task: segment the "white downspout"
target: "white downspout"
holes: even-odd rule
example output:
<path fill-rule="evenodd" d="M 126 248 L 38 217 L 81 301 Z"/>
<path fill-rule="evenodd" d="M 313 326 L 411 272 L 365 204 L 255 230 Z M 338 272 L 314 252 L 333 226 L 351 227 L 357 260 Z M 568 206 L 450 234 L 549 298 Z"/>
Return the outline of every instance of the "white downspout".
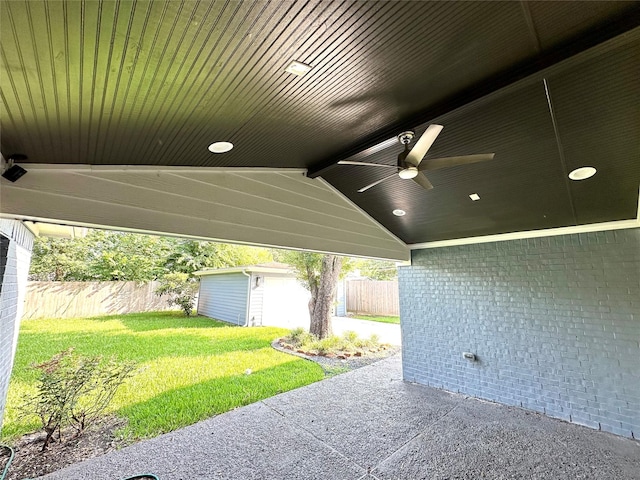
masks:
<path fill-rule="evenodd" d="M 247 273 L 245 269 L 243 269 L 241 273 L 249 278 L 247 282 L 247 292 L 246 307 L 244 327 L 248 327 L 249 321 L 250 306 L 251 292 L 251 274 Z"/>

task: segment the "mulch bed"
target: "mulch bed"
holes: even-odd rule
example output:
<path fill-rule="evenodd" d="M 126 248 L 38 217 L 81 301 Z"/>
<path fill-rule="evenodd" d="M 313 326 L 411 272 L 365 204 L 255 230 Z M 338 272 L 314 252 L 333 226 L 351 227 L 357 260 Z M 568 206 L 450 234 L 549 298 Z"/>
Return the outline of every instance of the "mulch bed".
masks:
<path fill-rule="evenodd" d="M 285 343 L 284 339 L 279 339 L 272 342 L 272 347 L 277 350 L 316 362 L 321 366 L 327 375 L 334 375 L 337 369 L 342 372 L 352 370 L 366 366 L 396 354 L 401 350 L 400 346 L 384 344 L 373 349 L 365 350 L 361 350 L 358 356 L 358 352 L 346 355 L 342 354 L 317 355 L 312 352 L 306 352 L 295 349 Z"/>
<path fill-rule="evenodd" d="M 63 441 L 50 443 L 45 452 L 41 451 L 46 434 L 40 432 L 23 436 L 13 447 L 15 451 L 15 457 L 12 462 L 6 480 L 20 480 L 42 476 L 86 459 L 104 454 L 118 448 L 120 445 L 113 432 L 126 424 L 126 420 L 114 417 L 108 417 L 101 423 L 86 431 L 79 438 L 72 438 L 72 432 L 63 432 Z"/>

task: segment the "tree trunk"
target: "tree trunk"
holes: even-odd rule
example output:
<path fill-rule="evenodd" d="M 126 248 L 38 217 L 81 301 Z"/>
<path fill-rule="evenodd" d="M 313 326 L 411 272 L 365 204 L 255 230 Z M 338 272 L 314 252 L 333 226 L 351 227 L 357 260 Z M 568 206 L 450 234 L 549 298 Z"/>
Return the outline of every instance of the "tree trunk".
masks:
<path fill-rule="evenodd" d="M 332 332 L 331 319 L 333 315 L 333 304 L 335 297 L 337 288 L 337 284 L 342 265 L 342 258 L 331 255 L 324 255 L 322 262 L 322 266 L 320 276 L 316 285 L 311 290 L 311 299 L 309 303 L 310 317 L 310 332 L 321 339 L 330 336 Z"/>

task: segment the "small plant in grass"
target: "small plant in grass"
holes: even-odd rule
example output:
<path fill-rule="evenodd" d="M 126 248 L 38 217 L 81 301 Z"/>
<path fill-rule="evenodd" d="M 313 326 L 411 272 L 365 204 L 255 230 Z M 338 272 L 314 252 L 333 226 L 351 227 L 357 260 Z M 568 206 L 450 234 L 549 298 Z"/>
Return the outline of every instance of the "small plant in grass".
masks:
<path fill-rule="evenodd" d="M 39 372 L 39 380 L 36 393 L 28 397 L 22 409 L 28 413 L 38 416 L 46 435 L 42 450 L 45 451 L 57 431 L 58 439 L 62 438 L 62 429 L 70 425 L 75 431 L 75 436 L 81 435 L 86 428 L 93 424 L 100 418 L 112 399 L 117 389 L 132 372 L 134 368 L 133 363 L 119 362 L 114 358 L 106 360 L 99 356 L 87 356 L 78 354 L 71 348 L 53 356 L 50 360 L 34 366 Z"/>
<path fill-rule="evenodd" d="M 160 285 L 154 292 L 160 296 L 168 296 L 168 305 L 176 305 L 180 307 L 186 316 L 191 316 L 195 303 L 195 298 L 198 291 L 198 281 L 185 273 L 171 273 L 163 276 L 159 281 Z"/>

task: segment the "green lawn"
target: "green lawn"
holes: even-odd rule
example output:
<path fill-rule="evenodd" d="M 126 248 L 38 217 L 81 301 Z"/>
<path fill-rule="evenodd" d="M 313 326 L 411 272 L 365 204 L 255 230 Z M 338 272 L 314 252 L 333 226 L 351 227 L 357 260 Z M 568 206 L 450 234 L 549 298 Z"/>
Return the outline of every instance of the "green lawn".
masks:
<path fill-rule="evenodd" d="M 38 373 L 29 368 L 31 364 L 43 362 L 62 350 L 73 347 L 81 354 L 115 356 L 135 362 L 138 366 L 134 376 L 126 381 L 114 398 L 110 411 L 128 419 L 128 424 L 119 434 L 129 439 L 150 437 L 185 426 L 206 418 L 322 379 L 323 371 L 317 364 L 276 351 L 269 346 L 272 340 L 288 333 L 284 329 L 265 327 L 251 328 L 235 327 L 203 317 L 187 318 L 176 311 L 74 319 L 28 320 L 22 321 L 15 363 L 10 385 L 2 433 L 4 441 L 10 441 L 23 434 L 39 428 L 36 418 L 27 418 L 17 409 L 25 394 L 34 391 Z M 251 368 L 252 374 L 244 373 Z"/>
<path fill-rule="evenodd" d="M 353 315 L 352 318 L 379 322 L 386 323 L 399 324 L 400 320 L 399 316 L 389 316 L 367 315 Z"/>

